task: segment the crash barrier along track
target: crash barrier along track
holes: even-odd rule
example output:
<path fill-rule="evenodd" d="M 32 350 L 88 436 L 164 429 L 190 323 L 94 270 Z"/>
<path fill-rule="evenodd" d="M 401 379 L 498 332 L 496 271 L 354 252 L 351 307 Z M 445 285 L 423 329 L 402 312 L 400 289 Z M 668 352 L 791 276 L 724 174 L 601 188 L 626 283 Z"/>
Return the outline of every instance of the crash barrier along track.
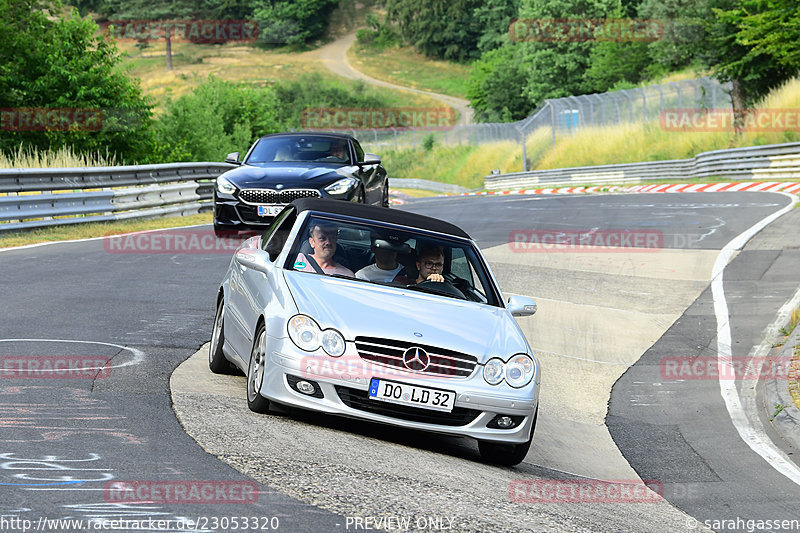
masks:
<path fill-rule="evenodd" d="M 59 225 L 172 215 L 183 216 L 211 208 L 214 180 L 218 175 L 235 166 L 230 164 L 204 162 L 112 167 L 35 169 L 0 169 L 0 232 Z"/>
<path fill-rule="evenodd" d="M 764 181 L 780 179 L 800 179 L 800 143 L 781 144 L 721 150 L 706 152 L 689 159 L 569 168 L 492 175 L 484 177 L 486 189 L 493 190 L 537 188 L 542 186 L 553 187 L 580 184 L 640 183 L 651 180 L 690 179 L 702 179 L 714 177 L 731 178 L 746 181 Z"/>

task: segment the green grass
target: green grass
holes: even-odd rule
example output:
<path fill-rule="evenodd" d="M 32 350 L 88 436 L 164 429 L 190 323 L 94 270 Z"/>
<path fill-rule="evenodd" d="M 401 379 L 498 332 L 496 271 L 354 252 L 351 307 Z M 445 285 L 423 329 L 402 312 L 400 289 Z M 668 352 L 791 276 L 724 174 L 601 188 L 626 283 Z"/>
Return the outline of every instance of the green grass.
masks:
<path fill-rule="evenodd" d="M 399 85 L 462 98 L 466 98 L 467 84 L 469 78 L 470 66 L 447 61 L 430 59 L 408 47 L 394 47 L 379 51 L 363 47 L 357 43 L 348 50 L 348 59 L 353 67 L 374 78 Z"/>
<path fill-rule="evenodd" d="M 88 223 L 60 226 L 10 233 L 0 233 L 0 248 L 13 247 L 48 242 L 92 238 L 147 230 L 203 224 L 211 224 L 212 220 L 211 212 L 181 217 L 172 217 L 138 220 Z"/>

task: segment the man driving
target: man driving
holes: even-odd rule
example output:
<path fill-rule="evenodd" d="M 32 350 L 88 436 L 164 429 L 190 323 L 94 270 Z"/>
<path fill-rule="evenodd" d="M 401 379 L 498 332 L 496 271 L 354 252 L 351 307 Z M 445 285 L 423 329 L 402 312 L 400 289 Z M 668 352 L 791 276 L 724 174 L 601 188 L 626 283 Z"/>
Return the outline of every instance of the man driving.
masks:
<path fill-rule="evenodd" d="M 337 262 L 334 258 L 336 252 L 338 228 L 334 225 L 321 222 L 317 222 L 312 225 L 309 232 L 309 243 L 314 252 L 307 256 L 303 253 L 299 253 L 294 265 L 295 270 L 332 275 L 336 274 L 353 277 L 353 272 Z"/>
<path fill-rule="evenodd" d="M 419 274 L 416 283 L 421 283 L 425 281 L 444 282 L 445 280 L 441 273 L 444 266 L 444 252 L 442 247 L 438 245 L 426 244 L 420 249 L 418 258 L 416 264 Z"/>

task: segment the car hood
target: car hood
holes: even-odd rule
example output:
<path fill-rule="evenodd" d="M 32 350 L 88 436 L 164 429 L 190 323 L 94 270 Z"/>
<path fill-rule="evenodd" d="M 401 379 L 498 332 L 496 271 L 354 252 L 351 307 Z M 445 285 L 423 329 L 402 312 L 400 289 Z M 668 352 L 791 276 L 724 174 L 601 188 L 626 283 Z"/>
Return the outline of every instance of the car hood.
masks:
<path fill-rule="evenodd" d="M 368 336 L 393 339 L 445 348 L 476 356 L 481 364 L 493 357 L 507 358 L 516 353 L 531 353 L 527 341 L 510 313 L 502 308 L 409 290 L 303 272 L 285 271 L 285 278 L 300 313 L 307 314 L 316 320 L 323 329 L 332 327 L 340 331 L 349 342 L 357 336 Z"/>
<path fill-rule="evenodd" d="M 306 163 L 295 163 L 290 164 L 276 163 L 269 163 L 262 166 L 243 165 L 224 174 L 225 178 L 239 188 L 269 188 L 281 183 L 285 188 L 302 187 L 316 187 L 328 184 L 339 178 L 351 175 L 345 170 L 351 168 L 336 164 Z"/>

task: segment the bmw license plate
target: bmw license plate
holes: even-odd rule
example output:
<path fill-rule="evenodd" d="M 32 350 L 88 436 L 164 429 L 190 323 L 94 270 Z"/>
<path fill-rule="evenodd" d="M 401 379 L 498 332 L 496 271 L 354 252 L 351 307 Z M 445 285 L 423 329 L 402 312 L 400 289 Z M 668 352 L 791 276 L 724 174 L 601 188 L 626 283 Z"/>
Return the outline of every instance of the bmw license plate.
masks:
<path fill-rule="evenodd" d="M 258 205 L 257 208 L 259 216 L 276 216 L 280 213 L 284 206 L 282 205 Z"/>
<path fill-rule="evenodd" d="M 453 408 L 456 395 L 455 391 L 450 391 L 419 386 L 382 379 L 372 378 L 370 382 L 369 397 L 371 399 L 429 409 L 451 412 Z"/>

